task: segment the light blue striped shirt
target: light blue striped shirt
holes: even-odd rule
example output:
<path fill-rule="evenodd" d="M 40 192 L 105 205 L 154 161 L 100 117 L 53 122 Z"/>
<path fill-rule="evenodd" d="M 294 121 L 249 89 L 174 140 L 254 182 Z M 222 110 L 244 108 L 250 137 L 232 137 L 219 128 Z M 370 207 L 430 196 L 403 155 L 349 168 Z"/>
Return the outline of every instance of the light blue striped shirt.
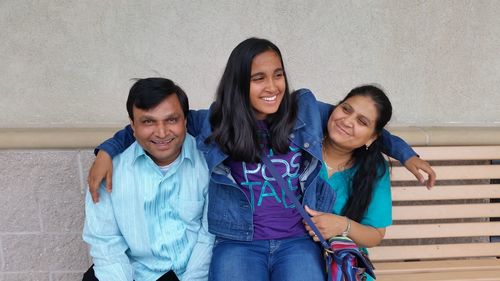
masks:
<path fill-rule="evenodd" d="M 89 191 L 86 197 L 86 218 L 82 239 L 90 245 L 90 253 L 93 258 L 96 277 L 102 281 L 113 281 L 128 280 L 143 281 L 156 280 L 172 268 L 180 280 L 206 280 L 211 256 L 214 237 L 208 233 L 207 213 L 209 176 L 205 159 L 197 149 L 195 139 L 187 133 L 180 155 L 164 175 L 160 169 L 136 142 L 121 154 L 113 158 L 113 191 L 109 193 L 105 192 L 103 183 L 100 190 L 100 202 L 93 204 Z"/>

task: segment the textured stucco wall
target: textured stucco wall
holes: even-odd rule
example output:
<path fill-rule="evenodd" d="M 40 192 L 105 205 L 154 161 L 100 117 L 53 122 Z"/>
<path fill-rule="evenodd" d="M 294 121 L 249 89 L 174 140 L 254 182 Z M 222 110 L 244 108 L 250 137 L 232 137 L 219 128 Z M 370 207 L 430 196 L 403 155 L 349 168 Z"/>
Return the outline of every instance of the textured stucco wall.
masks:
<path fill-rule="evenodd" d="M 220 75 L 231 50 L 238 42 L 250 36 L 266 37 L 282 48 L 292 87 L 311 87 L 321 100 L 336 102 L 350 89 L 358 84 L 375 82 L 383 85 L 389 93 L 395 108 L 394 125 L 465 125 L 500 126 L 500 47 L 500 1 L 299 1 L 295 0 L 265 1 L 111 1 L 5 0 L 0 2 L 0 110 L 0 128 L 59 127 L 101 127 L 118 126 L 127 122 L 124 104 L 132 78 L 162 75 L 174 79 L 189 93 L 193 109 L 207 107 L 212 99 Z"/>

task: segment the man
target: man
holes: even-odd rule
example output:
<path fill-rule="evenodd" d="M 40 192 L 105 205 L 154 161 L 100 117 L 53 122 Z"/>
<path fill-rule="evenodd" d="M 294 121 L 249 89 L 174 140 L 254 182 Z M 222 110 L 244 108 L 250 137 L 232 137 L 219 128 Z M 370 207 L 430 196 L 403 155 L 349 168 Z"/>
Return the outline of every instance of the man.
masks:
<path fill-rule="evenodd" d="M 213 236 L 208 233 L 207 224 L 208 169 L 202 154 L 196 148 L 195 139 L 186 133 L 187 115 L 189 109 L 187 97 L 181 88 L 168 79 L 160 78 L 139 79 L 131 88 L 127 102 L 127 109 L 136 140 L 129 148 L 113 159 L 113 193 L 101 192 L 100 202 L 94 204 L 88 191 L 86 199 L 86 217 L 83 238 L 90 246 L 90 252 L 94 262 L 93 269 L 98 280 L 105 281 L 136 280 L 177 280 L 176 276 L 182 280 L 206 280 L 212 251 Z M 92 267 L 84 276 L 84 280 L 93 280 Z M 103 182 L 101 190 L 106 188 Z"/>

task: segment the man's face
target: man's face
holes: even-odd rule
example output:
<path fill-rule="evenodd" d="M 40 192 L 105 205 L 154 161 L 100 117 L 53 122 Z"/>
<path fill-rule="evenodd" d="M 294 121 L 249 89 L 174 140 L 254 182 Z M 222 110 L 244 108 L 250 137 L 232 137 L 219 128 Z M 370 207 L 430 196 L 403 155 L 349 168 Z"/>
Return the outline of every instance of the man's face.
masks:
<path fill-rule="evenodd" d="M 165 166 L 171 163 L 177 158 L 180 153 L 186 133 L 186 127 L 187 121 L 177 96 L 175 93 L 166 98 L 159 104 L 155 107 L 148 110 L 143 110 L 133 106 L 133 120 L 131 120 L 131 125 L 136 139 L 141 146 L 157 165 L 161 166 Z"/>

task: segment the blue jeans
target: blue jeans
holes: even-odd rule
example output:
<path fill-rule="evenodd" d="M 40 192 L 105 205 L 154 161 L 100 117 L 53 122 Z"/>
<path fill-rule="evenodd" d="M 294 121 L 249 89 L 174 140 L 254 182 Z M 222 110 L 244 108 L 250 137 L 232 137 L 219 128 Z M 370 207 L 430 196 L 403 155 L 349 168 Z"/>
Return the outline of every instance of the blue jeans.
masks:
<path fill-rule="evenodd" d="M 307 236 L 277 240 L 257 240 L 249 242 L 232 240 L 221 238 L 216 238 L 213 250 L 213 254 L 209 272 L 209 281 L 223 281 L 234 280 L 243 281 L 247 280 L 270 281 L 324 281 L 326 278 L 324 261 L 322 254 L 320 245 Z"/>

